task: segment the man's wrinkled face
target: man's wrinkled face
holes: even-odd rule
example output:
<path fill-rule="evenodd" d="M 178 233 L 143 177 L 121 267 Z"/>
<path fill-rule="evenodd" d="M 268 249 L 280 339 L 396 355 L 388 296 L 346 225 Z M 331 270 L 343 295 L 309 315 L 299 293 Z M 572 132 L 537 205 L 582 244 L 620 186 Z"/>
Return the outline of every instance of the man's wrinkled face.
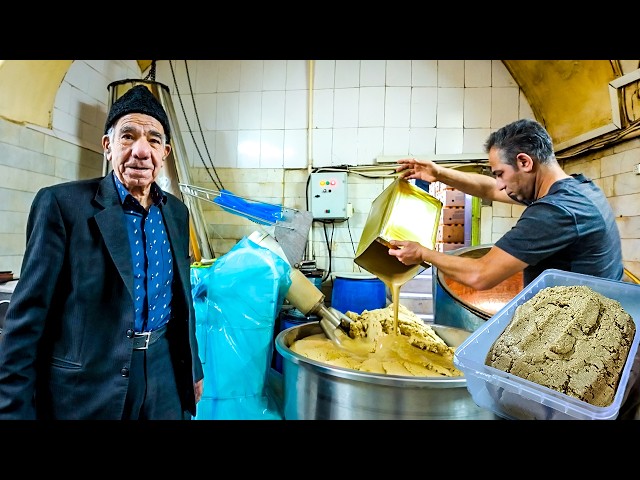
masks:
<path fill-rule="evenodd" d="M 117 120 L 114 126 L 113 140 L 111 141 L 108 136 L 103 136 L 103 146 L 106 152 L 107 159 L 111 161 L 114 172 L 119 179 L 130 192 L 138 191 L 146 191 L 159 175 L 164 160 L 169 154 L 171 147 L 164 140 L 164 130 L 162 124 L 154 117 L 139 113 L 132 113 L 123 116 Z"/>
<path fill-rule="evenodd" d="M 515 167 L 507 163 L 502 163 L 498 148 L 493 147 L 489 152 L 489 163 L 493 174 L 497 182 L 498 189 L 504 190 L 507 195 L 513 199 L 521 203 L 528 204 L 535 200 L 535 175 L 531 174 L 530 167 L 523 168 Z M 516 165 L 520 163 L 519 159 Z"/>

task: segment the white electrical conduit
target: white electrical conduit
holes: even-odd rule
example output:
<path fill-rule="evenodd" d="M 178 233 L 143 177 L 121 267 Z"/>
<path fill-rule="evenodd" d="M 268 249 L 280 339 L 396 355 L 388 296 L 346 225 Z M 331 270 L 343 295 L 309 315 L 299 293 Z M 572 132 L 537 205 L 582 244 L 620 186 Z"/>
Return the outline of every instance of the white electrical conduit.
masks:
<path fill-rule="evenodd" d="M 313 163 L 313 96 L 314 74 L 314 60 L 308 60 L 308 113 L 307 128 L 308 132 L 307 153 L 307 167 L 308 177 L 312 173 Z M 306 260 L 313 260 L 313 221 L 310 228 L 307 244 L 306 255 Z M 307 192 L 305 189 L 305 198 L 307 198 Z"/>

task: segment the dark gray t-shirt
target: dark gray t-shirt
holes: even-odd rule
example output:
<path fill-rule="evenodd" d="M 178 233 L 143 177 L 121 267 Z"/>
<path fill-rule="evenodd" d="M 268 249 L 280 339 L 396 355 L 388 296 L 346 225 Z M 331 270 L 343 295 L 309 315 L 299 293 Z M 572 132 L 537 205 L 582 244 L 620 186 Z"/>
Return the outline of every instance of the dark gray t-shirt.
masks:
<path fill-rule="evenodd" d="M 552 185 L 547 195 L 531 203 L 524 211 L 514 227 L 495 243 L 496 246 L 529 265 L 524 269 L 524 281 L 525 287 L 545 270 L 551 268 L 618 280 L 623 277 L 623 268 L 620 238 L 612 209 L 602 191 L 589 179 L 580 174 L 573 174 L 571 178 L 559 180 Z"/>

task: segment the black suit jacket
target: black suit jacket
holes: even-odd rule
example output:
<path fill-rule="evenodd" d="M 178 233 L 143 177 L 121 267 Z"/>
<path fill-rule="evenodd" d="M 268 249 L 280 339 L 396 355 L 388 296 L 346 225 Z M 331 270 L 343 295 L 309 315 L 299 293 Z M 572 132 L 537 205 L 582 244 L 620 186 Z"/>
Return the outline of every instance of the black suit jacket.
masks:
<path fill-rule="evenodd" d="M 128 385 L 133 341 L 129 336 L 134 327 L 133 276 L 131 255 L 123 210 L 110 172 L 106 177 L 65 183 L 43 188 L 35 195 L 27 225 L 27 245 L 19 280 L 12 295 L 0 341 L 0 418 L 26 419 L 41 418 L 70 419 L 121 419 Z M 189 215 L 187 207 L 175 196 L 167 193 L 168 201 L 161 207 L 175 263 L 172 314 L 167 333 L 178 386 L 184 409 L 195 416 L 194 382 L 203 378 L 203 369 L 199 359 L 195 334 L 195 314 L 191 295 L 189 245 Z"/>

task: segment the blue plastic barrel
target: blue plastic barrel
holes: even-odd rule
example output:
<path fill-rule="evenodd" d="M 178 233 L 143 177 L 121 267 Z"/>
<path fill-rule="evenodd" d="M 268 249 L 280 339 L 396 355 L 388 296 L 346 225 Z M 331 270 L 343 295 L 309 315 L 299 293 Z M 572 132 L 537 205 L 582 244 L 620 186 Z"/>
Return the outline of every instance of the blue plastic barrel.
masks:
<path fill-rule="evenodd" d="M 314 321 L 318 321 L 321 319 L 316 315 L 305 315 L 297 309 L 294 308 L 287 311 L 283 311 L 280 316 L 280 329 L 281 331 L 291 327 L 303 324 L 309 322 Z"/>
<path fill-rule="evenodd" d="M 331 306 L 343 313 L 350 311 L 360 314 L 365 310 L 372 310 L 386 307 L 386 287 L 384 283 L 374 275 L 362 273 L 347 273 L 345 274 L 336 274 L 334 279 L 331 300 Z"/>
<path fill-rule="evenodd" d="M 320 317 L 316 315 L 305 315 L 296 308 L 284 309 L 284 307 L 279 316 L 279 330 L 281 331 L 313 321 L 319 321 Z M 273 365 L 276 371 L 282 373 L 282 357 L 276 350 L 274 345 L 274 360 Z"/>

